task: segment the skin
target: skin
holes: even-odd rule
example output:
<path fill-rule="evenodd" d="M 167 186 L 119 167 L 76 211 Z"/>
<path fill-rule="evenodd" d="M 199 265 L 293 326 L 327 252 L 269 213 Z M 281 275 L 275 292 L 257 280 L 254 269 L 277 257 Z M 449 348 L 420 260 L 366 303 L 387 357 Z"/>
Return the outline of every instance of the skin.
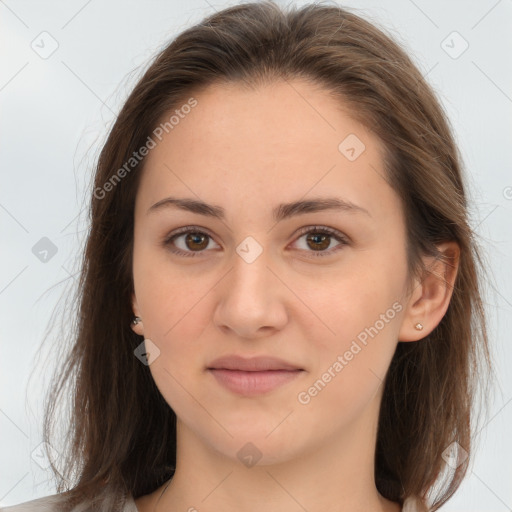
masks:
<path fill-rule="evenodd" d="M 385 375 L 398 342 L 417 342 L 426 336 L 440 322 L 448 306 L 457 266 L 458 247 L 450 242 L 439 247 L 454 259 L 453 267 L 425 258 L 434 271 L 421 281 L 414 280 L 411 294 L 407 296 L 406 237 L 404 216 L 399 198 L 383 178 L 382 143 L 321 88 L 304 81 L 281 81 L 252 90 L 233 84 L 211 86 L 195 96 L 199 104 L 149 153 L 137 195 L 135 211 L 133 275 L 134 279 L 133 312 L 143 320 L 133 330 L 156 345 L 161 353 L 148 367 L 163 397 L 177 414 L 177 467 L 175 476 L 157 504 L 164 487 L 136 500 L 137 510 L 261 511 L 270 509 L 284 511 L 400 511 L 400 504 L 385 500 L 377 491 L 373 475 L 377 422 Z M 272 355 L 295 364 L 304 370 L 296 379 L 265 395 L 244 398 L 223 388 L 205 368 L 214 358 L 233 353 L 249 356 Z M 306 405 L 298 401 L 299 392 L 307 391 L 350 346 L 365 327 L 371 326 L 396 303 L 402 307 L 360 351 Z M 366 209 L 370 214 L 329 210 L 302 214 L 274 223 L 270 211 L 280 203 L 326 196 L 338 196 Z M 210 234 L 196 258 L 176 255 L 162 241 L 177 228 L 197 225 Z M 170 207 L 147 213 L 152 204 L 170 196 L 199 199 L 225 208 L 224 221 Z M 321 257 L 299 228 L 320 225 L 341 231 L 350 240 L 344 246 L 333 237 Z M 352 162 L 337 147 L 351 133 L 365 144 L 365 150 Z M 264 251 L 250 264 L 235 250 L 247 236 L 252 236 Z M 258 448 L 262 458 L 252 467 L 244 466 L 236 454 L 248 441 Z M 178 249 L 193 252 L 199 249 L 183 235 L 173 242 Z M 421 332 L 413 327 L 420 321 L 424 327 Z"/>

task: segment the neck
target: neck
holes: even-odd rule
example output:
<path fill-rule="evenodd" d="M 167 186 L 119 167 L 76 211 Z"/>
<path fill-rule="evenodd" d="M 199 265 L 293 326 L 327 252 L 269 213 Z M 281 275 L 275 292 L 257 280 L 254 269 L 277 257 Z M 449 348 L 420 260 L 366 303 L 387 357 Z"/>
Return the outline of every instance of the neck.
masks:
<path fill-rule="evenodd" d="M 311 445 L 308 451 L 296 452 L 289 458 L 265 457 L 265 464 L 246 466 L 239 461 L 236 455 L 232 457 L 220 452 L 199 438 L 181 420 L 177 421 L 177 464 L 175 474 L 163 493 L 159 490 L 159 497 L 155 512 L 171 510 L 232 512 L 242 510 L 249 512 L 258 512 L 270 509 L 285 512 L 295 512 L 299 510 L 331 512 L 400 512 L 399 504 L 383 498 L 376 489 L 374 478 L 374 459 L 376 440 L 379 396 L 376 396 L 372 406 L 359 416 L 357 422 L 346 426 L 343 432 L 335 431 L 329 439 L 320 439 L 317 445 Z"/>

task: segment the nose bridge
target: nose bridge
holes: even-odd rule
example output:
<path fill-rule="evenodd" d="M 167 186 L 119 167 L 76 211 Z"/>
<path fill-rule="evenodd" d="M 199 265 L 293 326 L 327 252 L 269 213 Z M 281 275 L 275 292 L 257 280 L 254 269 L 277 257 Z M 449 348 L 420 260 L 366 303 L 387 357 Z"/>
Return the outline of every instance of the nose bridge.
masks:
<path fill-rule="evenodd" d="M 271 252 L 249 237 L 237 246 L 232 258 L 232 268 L 226 281 L 219 292 L 215 321 L 219 327 L 229 328 L 242 337 L 252 337 L 263 327 L 281 328 L 286 320 L 286 311 L 283 303 L 282 286 L 274 274 L 268 267 L 272 268 Z"/>
<path fill-rule="evenodd" d="M 227 290 L 240 301 L 246 303 L 253 301 L 255 304 L 264 299 L 268 302 L 270 301 L 270 296 L 265 297 L 265 295 L 271 293 L 274 287 L 270 281 L 275 278 L 268 268 L 271 264 L 270 251 L 262 246 L 252 238 L 241 243 L 236 249 L 236 254 L 233 255 L 233 268 L 229 285 Z"/>

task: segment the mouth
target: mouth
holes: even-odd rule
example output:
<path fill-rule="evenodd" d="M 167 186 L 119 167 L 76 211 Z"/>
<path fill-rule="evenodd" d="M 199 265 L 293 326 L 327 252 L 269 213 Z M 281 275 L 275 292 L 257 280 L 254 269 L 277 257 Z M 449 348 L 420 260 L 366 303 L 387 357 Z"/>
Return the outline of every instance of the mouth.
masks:
<path fill-rule="evenodd" d="M 217 382 L 230 391 L 236 394 L 247 396 L 253 396 L 268 393 L 295 379 L 306 370 L 291 363 L 275 358 L 263 356 L 265 357 L 244 358 L 239 356 L 233 355 L 215 360 L 207 367 L 207 371 L 214 376 Z"/>

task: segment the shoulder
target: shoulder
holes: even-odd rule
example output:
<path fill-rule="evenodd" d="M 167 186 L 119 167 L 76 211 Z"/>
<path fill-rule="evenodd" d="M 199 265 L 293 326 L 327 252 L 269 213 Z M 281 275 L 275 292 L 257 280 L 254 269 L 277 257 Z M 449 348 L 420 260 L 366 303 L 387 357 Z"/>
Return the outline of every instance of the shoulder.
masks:
<path fill-rule="evenodd" d="M 0 507 L 0 512 L 48 512 L 57 510 L 56 507 L 59 503 L 62 503 L 62 495 L 58 494 L 48 496 L 21 503 L 17 505 L 10 506 L 4 507 Z"/>
<path fill-rule="evenodd" d="M 63 503 L 64 498 L 62 494 L 55 494 L 52 495 L 25 502 L 16 505 L 4 507 L 0 507 L 0 512 L 59 512 L 58 505 Z M 122 509 L 122 512 L 138 512 L 135 502 L 130 494 L 127 498 L 126 502 Z M 83 504 L 79 509 L 84 510 Z"/>
<path fill-rule="evenodd" d="M 414 496 L 408 496 L 404 501 L 402 509 L 402 512 L 428 512 L 429 510 L 422 500 Z"/>

